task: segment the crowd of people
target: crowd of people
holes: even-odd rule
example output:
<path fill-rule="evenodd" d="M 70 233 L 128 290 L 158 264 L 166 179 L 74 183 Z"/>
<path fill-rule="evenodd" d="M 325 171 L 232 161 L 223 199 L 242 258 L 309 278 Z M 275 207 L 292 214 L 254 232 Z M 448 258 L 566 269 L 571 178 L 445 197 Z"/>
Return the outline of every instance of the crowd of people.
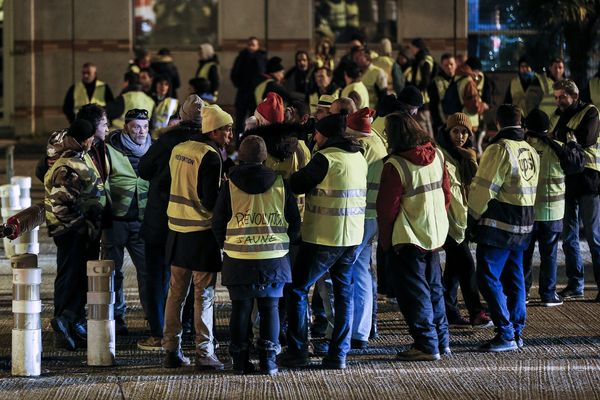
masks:
<path fill-rule="evenodd" d="M 584 93 L 564 75 L 564 61 L 553 58 L 547 73 L 534 74 L 526 57 L 519 60 L 519 69 L 494 117 L 498 131 L 483 151 L 477 143 L 484 113 L 492 106 L 491 86 L 478 59 L 471 57 L 457 65 L 457 58 L 445 53 L 438 62 L 430 55 L 424 40 L 416 39 L 393 60 L 390 41 L 384 42 L 382 55 L 374 53 L 356 36 L 337 65 L 332 57 L 313 64 L 308 51 L 297 51 L 293 68 L 286 72 L 279 57 L 268 58 L 253 36 L 234 62 L 230 77 L 236 88 L 235 118 L 218 105 L 219 60 L 210 44 L 200 46 L 197 73 L 190 81 L 191 93 L 181 105 L 177 100 L 180 79 L 168 49 L 161 49 L 155 58 L 142 51 L 125 73 L 126 87 L 117 97 L 96 76 L 96 66 L 85 63 L 81 80 L 68 90 L 63 108 L 71 126 L 50 135 L 46 154 L 37 165 L 36 176 L 44 182 L 48 231 L 58 249 L 52 325 L 58 346 L 73 350 L 86 341 L 86 261 L 101 258 L 115 261 L 115 322 L 117 335 L 128 335 L 122 268 L 126 248 L 136 268 L 140 299 L 151 334 L 137 343 L 140 350 L 165 351 L 164 367 L 173 368 L 190 364 L 181 347 L 183 332 L 195 332 L 195 369 L 222 370 L 224 365 L 215 354 L 214 319 L 215 287 L 219 273 L 231 299 L 229 350 L 236 373 L 255 372 L 251 351 L 257 349 L 261 373 L 275 374 L 280 364 L 290 368 L 307 366 L 310 354 L 323 355 L 323 368 L 344 369 L 350 349 L 365 349 L 377 334 L 377 295 L 395 298 L 415 344 L 396 355 L 402 361 L 434 361 L 451 354 L 449 327 L 495 328 L 496 334 L 478 349 L 495 353 L 523 348 L 523 332 L 532 279 L 531 266 L 535 242 L 539 243 L 541 259 L 539 282 L 540 303 L 549 307 L 584 296 L 583 264 L 579 250 L 580 221 L 591 251 L 596 284 L 600 287 L 600 130 L 597 81 Z M 556 287 L 558 242 L 562 233 L 568 283 L 559 293 Z M 465 318 L 458 305 L 457 291 L 460 284 L 468 314 Z M 447 254 L 444 269 L 440 261 L 440 250 Z M 477 243 L 475 260 L 469 247 Z"/>

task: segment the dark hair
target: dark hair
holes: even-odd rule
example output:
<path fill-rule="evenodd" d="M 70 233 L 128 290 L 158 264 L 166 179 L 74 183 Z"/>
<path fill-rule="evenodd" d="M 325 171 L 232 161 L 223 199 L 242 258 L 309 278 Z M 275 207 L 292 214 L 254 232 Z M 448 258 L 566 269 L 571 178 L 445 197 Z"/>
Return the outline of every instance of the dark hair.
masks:
<path fill-rule="evenodd" d="M 385 131 L 388 138 L 390 150 L 394 153 L 409 150 L 432 141 L 431 137 L 423 130 L 417 121 L 406 112 L 394 112 L 386 116 L 385 125 Z"/>
<path fill-rule="evenodd" d="M 157 54 L 160 55 L 165 55 L 163 56 L 171 55 L 170 50 L 167 48 L 162 48 L 160 49 L 159 49 Z"/>
<path fill-rule="evenodd" d="M 299 116 L 303 116 L 307 114 L 310 114 L 310 110 L 308 105 L 305 101 L 299 100 L 292 100 L 290 103 L 290 107 L 294 108 Z"/>
<path fill-rule="evenodd" d="M 322 67 L 317 67 L 314 71 L 313 75 L 316 74 L 317 71 L 321 70 L 325 70 L 327 74 L 327 76 L 331 77 L 332 76 L 332 72 L 331 69 L 325 66 L 320 66 Z"/>
<path fill-rule="evenodd" d="M 349 78 L 355 80 L 360 78 L 361 74 L 361 72 L 359 67 L 355 62 L 351 62 L 346 65 L 344 71 Z"/>
<path fill-rule="evenodd" d="M 309 63 L 311 62 L 311 60 L 310 56 L 308 52 L 304 50 L 298 50 L 295 54 L 294 58 L 294 62 L 296 62 L 299 55 L 303 54 L 306 55 Z"/>
<path fill-rule="evenodd" d="M 522 112 L 520 108 L 516 106 L 509 104 L 503 104 L 498 107 L 496 114 L 496 119 L 501 128 L 509 126 L 516 126 L 521 125 Z"/>
<path fill-rule="evenodd" d="M 563 63 L 564 65 L 564 59 L 561 57 L 555 57 L 551 59 L 549 65 L 552 65 L 556 63 Z"/>
<path fill-rule="evenodd" d="M 162 82 L 166 82 L 169 86 L 171 89 L 172 83 L 171 85 L 171 81 L 168 76 L 164 75 L 158 75 L 154 77 L 152 85 L 153 90 L 157 91 L 156 90 L 156 87 L 158 83 Z"/>
<path fill-rule="evenodd" d="M 154 75 L 154 71 L 150 68 L 141 68 L 139 74 L 143 73 L 141 72 L 145 72 L 151 77 L 155 76 Z"/>
<path fill-rule="evenodd" d="M 96 68 L 96 65 L 93 63 L 91 62 L 87 62 L 83 64 L 82 68 L 88 68 L 92 67 Z"/>
<path fill-rule="evenodd" d="M 93 126 L 94 130 L 96 130 L 103 116 L 106 116 L 106 113 L 103 107 L 99 106 L 96 104 L 88 104 L 81 107 L 77 114 L 76 119 L 80 119 L 88 121 Z"/>
<path fill-rule="evenodd" d="M 365 37 L 363 35 L 356 33 L 352 35 L 351 35 L 348 41 L 348 42 L 355 41 L 355 40 L 358 41 L 364 45 L 365 41 Z"/>
<path fill-rule="evenodd" d="M 210 91 L 210 82 L 205 78 L 191 78 L 188 83 L 193 87 L 194 93 L 199 95 Z"/>
<path fill-rule="evenodd" d="M 360 52 L 364 51 L 364 46 L 353 46 L 350 51 L 351 57 L 353 58 L 355 54 L 359 53 Z"/>
<path fill-rule="evenodd" d="M 258 37 L 254 36 L 250 36 L 249 38 L 248 36 L 247 42 L 254 41 L 254 40 L 259 41 Z"/>
<path fill-rule="evenodd" d="M 454 55 L 450 53 L 446 53 L 442 54 L 442 55 L 440 59 L 440 63 L 441 62 L 447 59 L 454 58 Z"/>
<path fill-rule="evenodd" d="M 124 81 L 126 81 L 127 82 L 129 86 L 138 85 L 139 85 L 139 75 L 136 73 L 132 71 L 128 71 L 128 72 L 124 74 Z"/>

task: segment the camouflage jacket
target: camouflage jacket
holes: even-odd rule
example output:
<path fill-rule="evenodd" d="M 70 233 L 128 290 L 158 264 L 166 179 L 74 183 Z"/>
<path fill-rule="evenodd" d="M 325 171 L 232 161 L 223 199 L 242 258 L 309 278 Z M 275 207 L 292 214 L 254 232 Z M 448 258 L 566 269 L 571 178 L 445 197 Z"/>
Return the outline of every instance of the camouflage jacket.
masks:
<path fill-rule="evenodd" d="M 95 171 L 87 165 L 84 159 L 84 151 L 80 144 L 69 136 L 64 136 L 61 142 L 61 148 L 55 156 L 61 154 L 55 160 L 50 169 L 46 174 L 44 181 L 46 218 L 50 236 L 58 236 L 73 231 L 86 234 L 91 238 L 95 239 L 99 236 L 102 210 L 102 206 L 100 202 L 101 192 L 101 180 Z"/>

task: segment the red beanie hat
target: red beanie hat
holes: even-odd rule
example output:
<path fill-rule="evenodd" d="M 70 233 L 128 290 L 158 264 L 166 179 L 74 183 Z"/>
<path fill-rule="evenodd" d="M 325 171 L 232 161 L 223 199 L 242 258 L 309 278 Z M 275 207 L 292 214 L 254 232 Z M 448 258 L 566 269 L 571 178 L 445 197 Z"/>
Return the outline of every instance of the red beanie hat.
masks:
<path fill-rule="evenodd" d="M 367 107 L 366 107 L 358 111 L 349 115 L 347 119 L 347 126 L 346 133 L 355 136 L 371 136 L 371 122 L 372 118 L 376 111 Z"/>
<path fill-rule="evenodd" d="M 276 93 L 272 92 L 269 92 L 266 97 L 261 103 L 257 105 L 255 115 L 258 120 L 260 125 L 264 125 L 276 123 L 280 123 L 284 121 L 284 106 L 282 97 Z"/>

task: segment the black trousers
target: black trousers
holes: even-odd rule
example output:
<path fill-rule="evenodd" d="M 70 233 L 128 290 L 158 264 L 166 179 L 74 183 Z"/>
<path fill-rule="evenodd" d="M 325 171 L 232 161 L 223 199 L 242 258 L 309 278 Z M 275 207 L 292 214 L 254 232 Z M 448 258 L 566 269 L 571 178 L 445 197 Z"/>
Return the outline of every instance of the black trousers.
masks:
<path fill-rule="evenodd" d="M 443 247 L 446 253 L 446 262 L 443 276 L 444 294 L 447 315 L 450 320 L 460 315 L 457 298 L 458 287 L 459 283 L 468 312 L 470 317 L 475 317 L 482 309 L 478 287 L 474 260 L 466 240 L 458 245 L 452 238 L 448 237 Z"/>
<path fill-rule="evenodd" d="M 231 338 L 230 351 L 234 353 L 248 350 L 250 340 L 251 326 L 251 317 L 254 301 L 256 300 L 260 317 L 260 338 L 258 341 L 258 346 L 260 350 L 275 350 L 278 341 L 279 331 L 279 315 L 278 308 L 279 298 L 271 297 L 262 297 L 260 298 L 250 298 L 232 301 L 232 309 L 230 319 L 230 330 Z"/>
<path fill-rule="evenodd" d="M 69 232 L 53 238 L 57 248 L 57 273 L 54 284 L 54 317 L 63 316 L 71 322 L 76 322 L 85 318 L 85 307 L 87 299 L 87 261 L 90 260 L 98 259 L 98 241 L 92 241 L 87 234 L 82 234 L 74 232 Z"/>

